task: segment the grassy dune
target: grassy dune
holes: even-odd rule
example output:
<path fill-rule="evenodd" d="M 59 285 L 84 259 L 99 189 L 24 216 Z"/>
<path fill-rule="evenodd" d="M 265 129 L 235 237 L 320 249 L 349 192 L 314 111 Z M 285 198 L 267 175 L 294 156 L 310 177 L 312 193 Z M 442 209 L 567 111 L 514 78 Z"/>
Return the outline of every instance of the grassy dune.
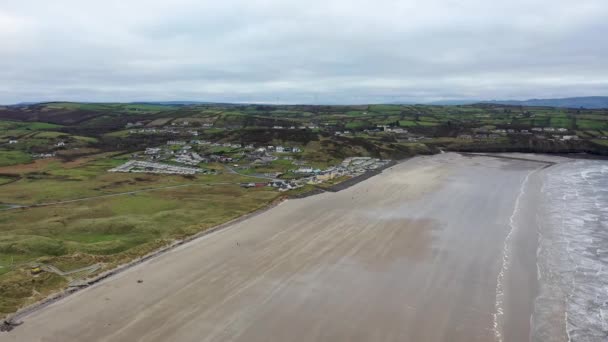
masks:
<path fill-rule="evenodd" d="M 238 186 L 238 182 L 250 180 L 246 177 L 232 174 L 190 177 L 106 173 L 107 169 L 121 162 L 119 158 L 109 158 L 104 155 L 80 165 L 79 161 L 67 163 L 55 161 L 44 164 L 42 169 L 23 172 L 20 180 L 6 184 L 5 179 L 0 179 L 0 210 L 8 204 L 25 205 L 179 185 L 176 187 L 109 197 L 104 197 L 57 205 L 0 211 L 0 294 L 0 318 L 67 285 L 69 279 L 45 272 L 36 276 L 31 276 L 29 262 L 41 262 L 58 267 L 65 271 L 102 262 L 105 270 L 149 252 L 174 240 L 194 234 L 262 207 L 276 199 L 280 194 L 271 188 L 245 189 Z M 234 184 L 210 184 L 222 182 Z"/>
<path fill-rule="evenodd" d="M 42 298 L 49 291 L 58 289 L 65 285 L 65 280 L 47 274 L 35 278 L 29 275 L 26 263 L 34 261 L 42 262 L 69 270 L 103 261 L 106 269 L 128 261 L 138 256 L 149 252 L 173 240 L 188 236 L 235 218 L 262 207 L 278 197 L 278 193 L 267 188 L 246 190 L 235 185 L 217 186 L 195 186 L 98 199 L 64 205 L 5 211 L 0 214 L 0 294 L 0 315 L 12 312 L 21 306 Z"/>

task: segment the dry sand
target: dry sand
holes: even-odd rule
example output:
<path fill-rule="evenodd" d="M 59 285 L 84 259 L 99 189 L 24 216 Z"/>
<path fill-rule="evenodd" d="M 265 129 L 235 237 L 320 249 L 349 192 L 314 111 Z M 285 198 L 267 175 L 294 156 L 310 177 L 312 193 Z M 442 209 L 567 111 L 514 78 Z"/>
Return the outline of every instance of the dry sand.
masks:
<path fill-rule="evenodd" d="M 545 165 L 539 163 L 486 157 L 466 157 L 450 153 L 436 156 L 414 158 L 346 190 L 286 202 L 262 214 L 192 242 L 31 314 L 13 331 L 0 335 L 1 341 L 265 341 L 496 341 L 524 341 L 527 337 L 534 289 L 536 228 L 525 220 L 525 209 L 520 219 L 512 220 L 517 198 L 531 195 L 522 191 L 526 177 Z M 505 314 L 496 315 L 497 281 L 501 282 L 501 309 Z M 503 261 L 503 247 L 513 245 L 518 255 Z M 498 322 L 498 335 L 494 328 L 495 318 Z"/>

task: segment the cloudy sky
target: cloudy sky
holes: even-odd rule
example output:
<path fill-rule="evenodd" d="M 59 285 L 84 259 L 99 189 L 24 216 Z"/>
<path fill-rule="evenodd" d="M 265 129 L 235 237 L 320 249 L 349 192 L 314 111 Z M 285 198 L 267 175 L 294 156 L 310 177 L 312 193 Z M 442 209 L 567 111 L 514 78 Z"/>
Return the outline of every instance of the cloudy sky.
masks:
<path fill-rule="evenodd" d="M 96 101 L 184 100 L 287 103 L 371 103 L 401 101 L 419 102 L 450 99 L 518 99 L 591 95 L 608 95 L 608 0 L 377 0 L 314 0 L 300 1 L 278 0 L 117 0 L 0 0 L 0 103 L 57 100 Z"/>

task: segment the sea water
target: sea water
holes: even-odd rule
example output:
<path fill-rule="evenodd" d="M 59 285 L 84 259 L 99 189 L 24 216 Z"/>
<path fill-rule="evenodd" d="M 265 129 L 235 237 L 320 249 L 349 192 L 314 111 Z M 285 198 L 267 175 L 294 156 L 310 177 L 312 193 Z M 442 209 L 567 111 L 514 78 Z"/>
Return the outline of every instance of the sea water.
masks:
<path fill-rule="evenodd" d="M 608 342 L 608 161 L 588 160 L 577 160 L 546 168 L 542 189 L 542 207 L 537 216 L 539 227 L 538 271 L 539 291 L 531 321 L 531 340 L 536 342 L 565 341 L 588 342 Z"/>

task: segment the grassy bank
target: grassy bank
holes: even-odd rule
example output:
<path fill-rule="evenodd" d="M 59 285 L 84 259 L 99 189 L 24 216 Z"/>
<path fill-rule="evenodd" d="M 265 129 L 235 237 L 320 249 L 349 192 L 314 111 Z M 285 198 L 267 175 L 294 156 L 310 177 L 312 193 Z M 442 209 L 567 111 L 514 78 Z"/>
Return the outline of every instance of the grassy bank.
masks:
<path fill-rule="evenodd" d="M 64 287 L 75 278 L 46 272 L 33 275 L 31 264 L 38 263 L 51 265 L 65 271 L 100 263 L 104 266 L 96 272 L 101 272 L 150 252 L 177 239 L 187 237 L 265 206 L 277 198 L 280 194 L 271 188 L 243 189 L 237 185 L 248 178 L 231 174 L 193 177 L 132 174 L 109 174 L 105 170 L 121 160 L 104 156 L 82 163 L 65 163 L 54 161 L 45 164 L 38 170 L 26 169 L 20 173 L 20 180 L 0 186 L 0 208 L 7 208 L 9 203 L 24 205 L 126 192 L 143 189 L 160 189 L 108 197 L 94 198 L 64 204 L 0 211 L 0 312 L 1 317 L 25 305 L 31 304 Z M 179 187 L 161 188 L 175 185 Z"/>

